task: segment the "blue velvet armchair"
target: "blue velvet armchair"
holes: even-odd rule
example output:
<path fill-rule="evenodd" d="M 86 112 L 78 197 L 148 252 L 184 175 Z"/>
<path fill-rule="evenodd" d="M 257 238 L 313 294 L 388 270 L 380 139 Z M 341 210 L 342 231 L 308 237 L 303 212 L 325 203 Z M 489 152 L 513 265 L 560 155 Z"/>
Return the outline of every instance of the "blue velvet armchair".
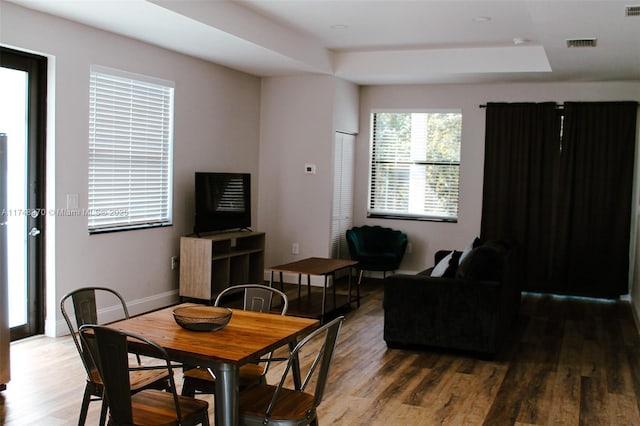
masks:
<path fill-rule="evenodd" d="M 379 226 L 366 226 L 356 227 L 346 231 L 346 238 L 350 254 L 352 260 L 359 261 L 355 268 L 359 271 L 358 282 L 358 288 L 362 279 L 363 271 L 382 271 L 384 277 L 387 271 L 393 271 L 397 270 L 403 258 L 408 242 L 407 235 L 401 231 Z"/>

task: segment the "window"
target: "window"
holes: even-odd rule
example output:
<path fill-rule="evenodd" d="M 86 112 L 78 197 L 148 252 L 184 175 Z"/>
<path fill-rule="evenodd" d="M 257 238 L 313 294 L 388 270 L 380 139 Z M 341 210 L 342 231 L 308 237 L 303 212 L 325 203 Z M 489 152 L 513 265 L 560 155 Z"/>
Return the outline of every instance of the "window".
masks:
<path fill-rule="evenodd" d="M 368 212 L 368 217 L 425 220 L 457 221 L 458 210 L 461 130 L 462 116 L 461 111 L 439 111 L 435 112 L 372 112 L 372 142 Z"/>
<path fill-rule="evenodd" d="M 173 102 L 174 91 L 173 83 L 101 67 L 92 66 L 90 76 L 89 156 L 88 227 L 90 233 L 145 227 L 171 225 L 172 188 Z"/>

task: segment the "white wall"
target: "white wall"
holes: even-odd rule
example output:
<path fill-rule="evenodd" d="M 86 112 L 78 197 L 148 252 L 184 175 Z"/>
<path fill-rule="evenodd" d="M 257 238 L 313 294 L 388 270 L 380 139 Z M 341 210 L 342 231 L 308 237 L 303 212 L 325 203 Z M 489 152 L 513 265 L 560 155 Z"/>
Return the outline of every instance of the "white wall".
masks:
<path fill-rule="evenodd" d="M 407 271 L 419 271 L 433 265 L 433 254 L 440 249 L 461 249 L 480 232 L 484 152 L 485 110 L 478 107 L 488 102 L 553 101 L 561 103 L 567 101 L 595 101 L 640 100 L 640 83 L 550 83 L 459 85 L 387 86 L 362 87 L 361 91 L 360 114 L 360 131 L 356 146 L 356 187 L 354 220 L 356 224 L 378 224 L 404 230 L 408 235 L 414 251 L 406 255 L 400 269 Z M 459 222 L 454 224 L 448 223 L 367 219 L 366 214 L 370 128 L 370 111 L 377 108 L 461 108 L 463 112 Z M 636 284 L 632 292 L 637 311 L 640 315 L 640 284 Z M 634 212 L 634 225 L 638 207 L 636 200 Z M 631 264 L 640 263 L 640 258 L 631 260 Z"/>
<path fill-rule="evenodd" d="M 53 250 L 48 251 L 47 291 L 48 331 L 54 330 L 58 315 L 57 301 L 67 291 L 88 284 L 103 284 L 119 290 L 131 304 L 134 313 L 162 306 L 176 299 L 177 271 L 170 271 L 169 258 L 178 253 L 179 236 L 192 231 L 193 177 L 194 170 L 247 171 L 253 173 L 254 228 L 268 233 L 265 266 L 315 256 L 329 255 L 334 131 L 357 132 L 354 224 L 379 224 L 407 231 L 413 247 L 400 268 L 405 271 L 418 271 L 432 265 L 434 252 L 441 248 L 462 248 L 479 233 L 480 225 L 484 135 L 484 110 L 477 106 L 492 101 L 549 101 L 640 100 L 640 83 L 556 83 L 361 87 L 359 102 L 357 86 L 330 76 L 279 77 L 260 79 L 216 65 L 23 8 L 0 0 L 0 43 L 50 56 L 54 116 L 50 122 L 48 189 L 51 201 L 46 208 L 65 207 L 66 194 L 80 194 L 80 207 L 86 207 L 87 179 L 88 87 L 89 65 L 97 64 L 172 80 L 176 83 L 174 182 L 174 223 L 173 227 L 88 236 L 85 218 L 72 217 L 56 218 L 46 237 Z M 366 219 L 369 142 L 369 113 L 372 108 L 463 108 L 463 125 L 460 212 L 457 224 Z M 306 175 L 303 170 L 306 163 L 317 164 L 317 175 Z M 631 290 L 634 301 L 640 300 L 640 283 Z M 291 243 L 300 243 L 300 255 L 291 255 Z M 640 263 L 640 255 L 632 263 Z"/>
<path fill-rule="evenodd" d="M 334 134 L 337 130 L 355 133 L 358 127 L 358 91 L 356 86 L 330 76 L 314 75 L 264 78 L 262 84 L 260 163 L 260 182 L 258 230 L 266 232 L 267 247 L 265 265 L 267 267 L 313 256 L 326 257 L 330 255 L 330 240 L 333 181 L 333 156 Z M 304 174 L 305 164 L 316 164 L 316 174 Z M 291 253 L 292 243 L 298 243 L 300 248 L 298 256 Z"/>
<path fill-rule="evenodd" d="M 337 78 L 333 80 L 335 85 L 334 98 L 334 130 L 345 133 L 356 134 L 359 130 L 359 101 L 360 91 L 358 86 L 352 83 Z"/>
<path fill-rule="evenodd" d="M 65 208 L 67 194 L 80 194 L 80 208 L 87 208 L 87 190 L 89 66 L 96 64 L 175 81 L 174 170 L 174 225 L 170 227 L 92 235 L 87 234 L 87 219 L 83 217 L 55 217 L 45 236 L 51 249 L 47 253 L 47 334 L 53 334 L 55 329 L 62 330 L 57 302 L 63 294 L 78 287 L 94 284 L 109 286 L 121 292 L 129 304 L 133 314 L 163 306 L 177 299 L 178 274 L 170 269 L 170 257 L 179 253 L 179 237 L 193 230 L 193 171 L 248 171 L 257 177 L 260 110 L 260 82 L 258 78 L 116 35 L 22 8 L 11 3 L 1 2 L 0 42 L 7 46 L 36 52 L 50 57 L 51 63 L 49 110 L 55 112 L 48 126 L 55 130 L 48 141 L 50 165 L 47 182 L 50 199 L 47 208 Z M 253 195 L 257 201 L 258 181 Z"/>

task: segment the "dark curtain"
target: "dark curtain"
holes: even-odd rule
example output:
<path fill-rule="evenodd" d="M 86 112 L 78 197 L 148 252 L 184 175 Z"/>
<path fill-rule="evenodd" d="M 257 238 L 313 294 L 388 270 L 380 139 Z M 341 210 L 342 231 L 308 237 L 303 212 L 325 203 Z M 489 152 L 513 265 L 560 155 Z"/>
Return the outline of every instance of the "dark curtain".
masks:
<path fill-rule="evenodd" d="M 629 248 L 631 210 L 636 131 L 637 102 L 609 102 L 583 103 L 565 102 L 557 216 L 557 230 L 553 253 L 553 279 L 556 292 L 599 297 L 615 297 L 628 292 Z"/>
<path fill-rule="evenodd" d="M 486 111 L 485 159 L 481 235 L 482 239 L 510 238 L 515 241 L 519 250 L 523 276 L 528 281 L 522 284 L 525 289 L 540 289 L 548 285 L 551 265 L 550 260 L 555 196 L 554 192 L 559 157 L 560 119 L 555 103 L 488 103 Z"/>

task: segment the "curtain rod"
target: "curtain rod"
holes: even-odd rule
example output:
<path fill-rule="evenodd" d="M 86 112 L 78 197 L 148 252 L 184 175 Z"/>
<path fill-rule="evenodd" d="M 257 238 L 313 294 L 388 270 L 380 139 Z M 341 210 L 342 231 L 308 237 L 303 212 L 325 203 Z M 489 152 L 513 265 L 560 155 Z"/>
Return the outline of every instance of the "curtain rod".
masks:
<path fill-rule="evenodd" d="M 556 104 L 556 109 L 564 109 L 564 104 Z M 479 108 L 486 108 L 487 106 L 487 104 L 481 104 L 480 103 Z M 638 102 L 638 106 L 640 109 L 640 102 Z M 637 102 L 635 101 L 628 101 L 631 102 Z M 606 102 L 605 100 L 604 102 Z"/>
<path fill-rule="evenodd" d="M 556 107 L 556 109 L 562 109 L 564 108 L 564 104 L 557 104 Z M 485 108 L 488 106 L 485 104 L 481 104 L 480 103 L 479 108 Z"/>

